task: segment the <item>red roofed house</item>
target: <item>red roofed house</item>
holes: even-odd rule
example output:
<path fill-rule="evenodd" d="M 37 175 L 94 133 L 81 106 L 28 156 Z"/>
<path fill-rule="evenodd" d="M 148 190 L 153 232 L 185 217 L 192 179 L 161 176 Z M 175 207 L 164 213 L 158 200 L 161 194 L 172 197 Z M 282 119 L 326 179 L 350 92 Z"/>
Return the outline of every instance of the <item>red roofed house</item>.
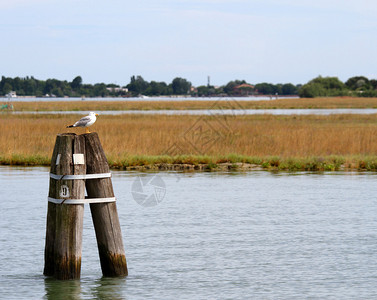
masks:
<path fill-rule="evenodd" d="M 244 96 L 250 95 L 254 94 L 254 86 L 246 83 L 242 84 L 241 84 L 234 87 L 233 90 L 235 95 Z"/>

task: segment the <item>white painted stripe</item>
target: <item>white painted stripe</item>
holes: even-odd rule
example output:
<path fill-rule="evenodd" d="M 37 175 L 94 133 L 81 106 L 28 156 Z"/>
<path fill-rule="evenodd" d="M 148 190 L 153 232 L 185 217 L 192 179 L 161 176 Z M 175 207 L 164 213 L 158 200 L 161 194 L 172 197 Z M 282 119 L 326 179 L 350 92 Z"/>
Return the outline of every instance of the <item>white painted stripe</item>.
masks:
<path fill-rule="evenodd" d="M 49 197 L 48 196 L 48 201 L 57 204 L 82 204 L 99 203 L 103 203 L 116 202 L 116 198 L 115 197 L 103 198 L 98 198 L 78 199 L 57 199 Z"/>
<path fill-rule="evenodd" d="M 74 175 L 58 175 L 51 173 L 50 172 L 50 177 L 56 180 L 78 180 L 83 179 L 81 180 L 90 179 L 96 179 L 107 178 L 111 177 L 111 173 L 106 173 L 92 174 Z"/>

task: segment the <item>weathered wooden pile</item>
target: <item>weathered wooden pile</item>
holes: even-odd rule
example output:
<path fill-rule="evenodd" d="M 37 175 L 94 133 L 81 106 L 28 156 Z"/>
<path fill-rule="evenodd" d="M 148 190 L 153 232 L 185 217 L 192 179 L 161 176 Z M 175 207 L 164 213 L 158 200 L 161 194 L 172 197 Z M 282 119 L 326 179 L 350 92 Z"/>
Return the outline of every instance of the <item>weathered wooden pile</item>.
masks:
<path fill-rule="evenodd" d="M 57 135 L 55 146 L 52 157 L 51 164 L 46 232 L 45 259 L 44 275 L 53 277 L 57 279 L 80 279 L 81 265 L 84 204 L 89 202 L 96 235 L 103 276 L 124 276 L 128 274 L 127 266 L 121 231 L 114 194 L 109 167 L 97 133 L 91 133 L 80 135 L 67 133 Z"/>

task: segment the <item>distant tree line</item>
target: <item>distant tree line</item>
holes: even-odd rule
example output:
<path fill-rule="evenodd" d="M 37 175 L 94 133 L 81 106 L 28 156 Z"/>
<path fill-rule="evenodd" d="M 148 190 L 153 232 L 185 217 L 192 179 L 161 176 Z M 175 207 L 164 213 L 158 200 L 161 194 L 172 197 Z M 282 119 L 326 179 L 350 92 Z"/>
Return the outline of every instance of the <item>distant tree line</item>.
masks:
<path fill-rule="evenodd" d="M 174 95 L 186 95 L 190 94 L 192 84 L 185 79 L 178 77 L 173 79 L 172 83 L 168 84 L 164 82 L 159 82 L 153 81 L 149 82 L 144 80 L 141 76 L 132 76 L 130 82 L 126 87 L 131 95 L 134 96 L 144 95 L 149 96 Z"/>
<path fill-rule="evenodd" d="M 297 95 L 300 85 L 286 84 L 281 84 L 261 83 L 253 85 L 248 84 L 245 80 L 236 80 L 228 82 L 225 86 L 202 85 L 195 88 L 188 80 L 178 77 L 173 79 L 170 84 L 163 82 L 152 81 L 148 82 L 141 76 L 132 76 L 128 85 L 122 87 L 115 84 L 98 83 L 93 85 L 83 83 L 81 76 L 77 76 L 70 82 L 65 80 L 63 81 L 55 79 L 39 80 L 32 76 L 22 78 L 18 77 L 14 78 L 6 77 L 2 76 L 0 83 L 0 95 L 6 95 L 13 90 L 19 96 L 54 97 L 119 97 L 138 96 L 142 95 L 149 96 L 182 95 L 201 96 L 231 96 L 248 95 Z M 236 90 L 241 85 L 242 89 Z M 243 95 L 240 91 L 244 92 Z"/>
<path fill-rule="evenodd" d="M 260 83 L 253 85 L 249 84 L 244 80 L 235 80 L 227 83 L 226 85 L 218 87 L 210 86 L 198 86 L 196 92 L 197 96 L 211 96 L 215 95 L 222 96 L 228 96 L 249 95 L 297 95 L 300 85 L 294 85 L 290 83 L 284 84 Z M 245 93 L 240 93 L 240 89 L 248 92 Z"/>
<path fill-rule="evenodd" d="M 357 76 L 349 78 L 345 83 L 341 81 L 336 77 L 323 77 L 319 76 L 319 77 L 313 79 L 299 89 L 299 96 L 307 98 L 319 97 L 334 96 L 350 96 L 373 97 L 377 97 L 377 80 L 373 79 L 369 80 L 369 79 L 363 76 Z"/>
<path fill-rule="evenodd" d="M 118 85 L 101 83 L 93 84 L 84 84 L 82 80 L 81 76 L 76 76 L 71 82 L 54 79 L 40 80 L 34 78 L 33 76 L 21 78 L 20 77 L 12 78 L 2 76 L 0 83 L 0 95 L 6 95 L 13 90 L 19 96 L 54 97 L 132 97 L 143 95 L 150 96 L 188 95 L 201 97 L 210 96 L 234 96 L 257 95 L 298 95 L 302 97 L 345 96 L 345 95 L 354 96 L 377 97 L 377 80 L 367 78 L 363 76 L 357 76 L 349 79 L 344 83 L 336 77 L 318 77 L 311 80 L 307 83 L 303 85 L 295 85 L 290 83 L 280 84 L 275 84 L 263 82 L 253 85 L 248 83 L 244 80 L 237 80 L 231 81 L 222 86 L 202 85 L 194 88 L 188 80 L 178 77 L 174 78 L 170 84 L 163 82 L 152 81 L 148 82 L 140 76 L 132 76 L 128 85 L 122 87 Z"/>
<path fill-rule="evenodd" d="M 71 82 L 54 79 L 40 80 L 36 79 L 32 76 L 23 78 L 18 77 L 14 78 L 5 77 L 3 76 L 0 82 L 0 94 L 5 95 L 14 90 L 18 96 L 33 96 L 42 97 L 47 96 L 54 97 L 62 97 L 66 96 L 71 97 L 80 97 L 84 96 L 93 97 L 98 96 L 102 97 L 116 94 L 109 89 L 115 85 L 107 85 L 103 83 L 93 84 L 95 85 L 87 84 L 83 84 L 80 76 L 75 77 Z"/>

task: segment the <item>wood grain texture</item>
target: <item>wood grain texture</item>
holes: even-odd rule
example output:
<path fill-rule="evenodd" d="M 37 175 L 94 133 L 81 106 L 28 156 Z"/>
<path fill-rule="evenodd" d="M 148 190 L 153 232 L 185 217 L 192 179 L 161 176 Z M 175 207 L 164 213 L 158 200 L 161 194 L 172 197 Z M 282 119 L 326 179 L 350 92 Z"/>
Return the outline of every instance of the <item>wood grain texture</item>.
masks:
<path fill-rule="evenodd" d="M 82 239 L 83 223 L 84 205 L 74 205 L 54 204 L 49 202 L 48 207 L 46 231 L 45 262 L 44 275 L 48 276 L 52 276 L 58 279 L 73 279 L 80 278 L 81 268 Z M 79 175 L 86 174 L 86 165 L 74 165 L 72 157 L 75 153 L 85 153 L 85 140 L 83 136 L 78 136 L 74 134 L 59 134 L 56 139 L 56 142 L 52 157 L 51 166 L 51 173 L 59 175 Z M 56 180 L 50 178 L 49 197 L 61 199 L 60 195 L 61 185 L 67 185 L 70 195 L 66 199 L 81 199 L 85 197 L 85 180 Z M 57 154 L 61 154 L 60 163 L 56 165 Z"/>
<path fill-rule="evenodd" d="M 90 207 L 96 235 L 102 271 L 103 275 L 111 277 L 116 276 L 124 276 L 128 275 L 127 266 L 120 225 L 118 216 L 116 202 L 108 203 L 90 204 Z M 85 143 L 87 170 L 87 174 L 106 173 L 110 172 L 107 160 L 97 133 L 85 134 Z M 88 198 L 99 198 L 114 197 L 114 193 L 111 178 L 104 178 L 102 179 L 86 180 L 86 187 Z"/>

